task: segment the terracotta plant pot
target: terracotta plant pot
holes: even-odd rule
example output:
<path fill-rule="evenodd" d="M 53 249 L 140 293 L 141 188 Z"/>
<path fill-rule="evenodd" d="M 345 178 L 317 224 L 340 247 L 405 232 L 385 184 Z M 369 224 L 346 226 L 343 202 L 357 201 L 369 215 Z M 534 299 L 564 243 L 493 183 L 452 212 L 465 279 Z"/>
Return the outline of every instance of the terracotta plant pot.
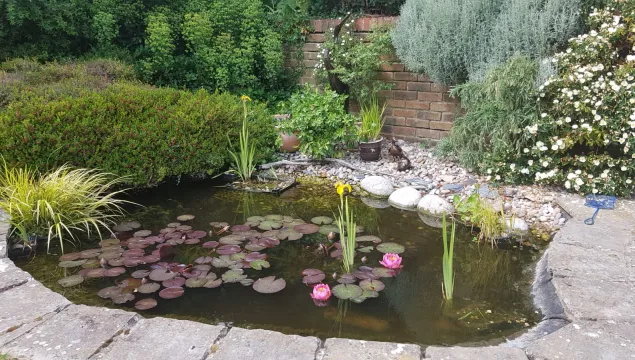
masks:
<path fill-rule="evenodd" d="M 360 142 L 359 144 L 360 156 L 362 160 L 367 161 L 378 161 L 381 157 L 381 153 L 383 138 L 377 140 L 372 142 Z"/>
<path fill-rule="evenodd" d="M 280 133 L 281 139 L 282 137 L 282 142 L 281 151 L 284 152 L 292 153 L 298 151 L 300 144 L 300 142 L 295 133 L 293 134 L 288 134 Z"/>

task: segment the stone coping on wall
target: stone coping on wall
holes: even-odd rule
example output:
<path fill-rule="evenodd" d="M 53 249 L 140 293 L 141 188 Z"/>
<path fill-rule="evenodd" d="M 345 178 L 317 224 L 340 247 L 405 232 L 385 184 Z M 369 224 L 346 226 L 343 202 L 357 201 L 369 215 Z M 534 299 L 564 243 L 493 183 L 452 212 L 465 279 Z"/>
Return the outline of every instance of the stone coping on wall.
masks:
<path fill-rule="evenodd" d="M 332 338 L 324 340 L 257 329 L 245 329 L 221 324 L 215 325 L 157 317 L 148 320 L 135 312 L 73 304 L 61 295 L 50 290 L 18 268 L 6 256 L 6 238 L 9 228 L 6 217 L 0 214 L 0 293 L 0 354 L 19 359 L 187 359 L 208 360 L 230 359 L 287 360 L 376 360 L 455 359 L 459 360 L 598 359 L 635 359 L 635 201 L 619 201 L 615 211 L 602 210 L 593 226 L 584 225 L 583 220 L 591 215 L 592 209 L 585 207 L 583 198 L 576 196 L 563 196 L 558 202 L 571 218 L 557 234 L 538 263 L 533 288 L 534 301 L 545 317 L 542 322 L 519 337 L 496 346 L 477 347 L 461 346 L 443 347 Z"/>

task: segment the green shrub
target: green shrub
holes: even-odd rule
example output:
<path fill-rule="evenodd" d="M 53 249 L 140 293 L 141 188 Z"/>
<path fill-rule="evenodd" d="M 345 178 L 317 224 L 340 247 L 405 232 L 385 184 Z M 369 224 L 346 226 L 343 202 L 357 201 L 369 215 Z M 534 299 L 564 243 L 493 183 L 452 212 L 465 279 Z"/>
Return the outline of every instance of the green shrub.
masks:
<path fill-rule="evenodd" d="M 635 70 L 635 2 L 615 0 L 612 8 L 593 12 L 588 19 L 591 31 L 570 41 L 568 50 L 556 55 L 553 61 L 559 72 L 541 86 L 539 96 L 540 116 L 524 130 L 530 141 L 521 153 L 510 153 L 494 162 L 488 172 L 494 179 L 509 182 L 556 184 L 580 193 L 603 193 L 619 195 L 630 195 L 635 189 Z"/>
<path fill-rule="evenodd" d="M 435 80 L 450 85 L 459 84 L 469 79 L 478 80 L 491 68 L 501 64 L 514 55 L 525 55 L 535 59 L 541 59 L 552 54 L 566 44 L 567 39 L 582 30 L 579 12 L 582 5 L 580 0 L 451 0 L 447 1 L 425 0 L 407 0 L 401 11 L 401 15 L 393 34 L 393 42 L 398 56 L 410 70 L 425 73 Z"/>
<path fill-rule="evenodd" d="M 455 155 L 460 164 L 469 168 L 481 170 L 484 158 L 498 157 L 511 152 L 521 152 L 523 145 L 523 129 L 537 119 L 536 92 L 534 85 L 538 70 L 538 63 L 526 57 L 514 57 L 504 64 L 489 71 L 484 81 L 471 81 L 458 86 L 452 90 L 451 95 L 461 98 L 461 104 L 465 112 L 455 120 L 449 135 L 441 141 L 437 149 L 443 155 Z"/>
<path fill-rule="evenodd" d="M 239 98 L 230 94 L 212 93 L 202 90 L 194 93 L 167 88 L 158 88 L 130 82 L 116 82 L 105 84 L 103 88 L 78 89 L 74 92 L 56 91 L 56 84 L 72 82 L 72 76 L 58 83 L 52 82 L 42 87 L 14 85 L 12 98 L 4 108 L 0 108 L 0 153 L 11 166 L 26 166 L 39 169 L 47 169 L 67 163 L 77 167 L 96 168 L 122 176 L 128 176 L 131 183 L 138 186 L 154 185 L 171 176 L 203 174 L 214 174 L 226 168 L 230 156 L 227 150 L 227 135 L 236 140 L 242 123 L 242 105 Z M 272 118 L 263 104 L 253 104 L 251 110 L 248 127 L 257 149 L 256 162 L 263 161 L 273 154 L 277 135 Z"/>
<path fill-rule="evenodd" d="M 310 16 L 320 18 L 340 16 L 349 12 L 369 14 L 395 15 L 399 15 L 399 10 L 405 0 L 311 0 L 309 6 Z"/>
<path fill-rule="evenodd" d="M 340 95 L 330 90 L 320 91 L 307 86 L 300 92 L 293 95 L 290 100 L 290 106 L 291 118 L 281 124 L 280 130 L 285 133 L 296 133 L 300 143 L 300 151 L 308 155 L 319 159 L 336 155 L 342 150 L 342 146 L 349 137 L 353 129 L 355 118 L 344 110 L 344 104 L 346 96 Z"/>

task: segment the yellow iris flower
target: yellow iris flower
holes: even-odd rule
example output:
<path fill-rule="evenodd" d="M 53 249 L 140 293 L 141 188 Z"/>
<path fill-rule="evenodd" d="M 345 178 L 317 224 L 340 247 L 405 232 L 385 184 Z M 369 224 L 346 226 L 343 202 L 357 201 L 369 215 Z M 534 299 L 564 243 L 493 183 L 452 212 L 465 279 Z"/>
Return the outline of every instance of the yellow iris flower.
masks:
<path fill-rule="evenodd" d="M 249 96 L 245 95 L 242 95 L 240 98 L 243 102 L 252 101 L 252 100 Z"/>
<path fill-rule="evenodd" d="M 344 184 L 340 182 L 337 182 L 335 185 L 337 193 L 342 196 L 345 192 L 346 189 L 350 194 L 352 191 L 352 187 L 348 184 Z"/>

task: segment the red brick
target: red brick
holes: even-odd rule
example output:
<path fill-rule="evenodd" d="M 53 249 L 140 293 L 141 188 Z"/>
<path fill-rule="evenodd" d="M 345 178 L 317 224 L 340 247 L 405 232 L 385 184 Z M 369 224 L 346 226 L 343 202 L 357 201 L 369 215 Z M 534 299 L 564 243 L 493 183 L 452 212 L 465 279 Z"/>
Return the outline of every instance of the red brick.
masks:
<path fill-rule="evenodd" d="M 417 118 L 426 120 L 439 121 L 441 120 L 441 114 L 437 112 L 427 111 L 419 111 L 417 114 Z"/>
<path fill-rule="evenodd" d="M 386 122 L 392 125 L 404 126 L 405 124 L 405 118 L 403 117 L 390 116 L 386 116 L 385 118 Z"/>
<path fill-rule="evenodd" d="M 397 108 L 401 107 L 402 108 L 406 107 L 406 101 L 404 100 L 399 100 L 391 99 L 387 101 L 387 106 L 393 108 Z"/>
<path fill-rule="evenodd" d="M 437 101 L 442 101 L 443 97 L 441 93 L 429 92 L 420 92 L 418 95 L 418 100 L 426 101 L 430 102 Z"/>
<path fill-rule="evenodd" d="M 396 90 L 394 91 L 393 92 L 393 98 L 401 100 L 413 100 L 417 99 L 417 92 L 410 91 L 406 91 Z"/>
<path fill-rule="evenodd" d="M 429 128 L 430 121 L 413 118 L 407 118 L 406 121 L 406 126 L 409 126 L 419 128 Z"/>
<path fill-rule="evenodd" d="M 323 43 L 325 40 L 325 35 L 323 34 L 316 33 L 312 33 L 308 35 L 306 39 L 306 42 L 312 42 Z"/>
<path fill-rule="evenodd" d="M 392 132 L 392 126 L 388 125 L 385 124 L 382 128 L 382 130 L 381 132 L 385 134 L 391 134 Z"/>
<path fill-rule="evenodd" d="M 411 101 L 406 101 L 405 103 L 405 107 L 411 109 L 425 110 L 429 110 L 430 104 L 431 103 L 423 101 L 417 100 L 413 100 Z"/>
<path fill-rule="evenodd" d="M 396 80 L 409 81 L 417 81 L 417 75 L 413 73 L 405 72 L 396 72 L 394 76 L 395 81 Z"/>
<path fill-rule="evenodd" d="M 449 89 L 447 86 L 446 86 L 439 83 L 432 83 L 431 86 L 431 91 L 435 92 L 439 92 L 444 93 L 450 90 Z"/>
<path fill-rule="evenodd" d="M 386 99 L 392 99 L 393 97 L 393 91 L 391 90 L 382 90 L 378 92 L 378 96 L 381 98 Z"/>
<path fill-rule="evenodd" d="M 449 131 L 452 127 L 452 123 L 447 122 L 431 121 L 430 121 L 429 125 L 430 129 L 440 130 Z"/>
<path fill-rule="evenodd" d="M 394 126 L 392 129 L 392 134 L 399 136 L 415 136 L 416 133 L 414 128 L 406 127 Z"/>
<path fill-rule="evenodd" d="M 404 81 L 397 81 L 392 83 L 393 85 L 392 89 L 395 90 L 406 90 L 406 84 L 408 84 Z"/>
<path fill-rule="evenodd" d="M 404 65 L 399 63 L 394 63 L 392 64 L 381 64 L 381 70 L 384 71 L 396 71 L 400 72 L 404 71 Z"/>
<path fill-rule="evenodd" d="M 393 114 L 393 108 L 389 107 L 386 107 L 384 110 L 384 111 L 383 115 L 386 116 L 392 116 Z"/>
<path fill-rule="evenodd" d="M 430 90 L 430 85 L 429 83 L 419 82 L 408 82 L 407 85 L 407 89 L 412 91 L 429 92 Z"/>
<path fill-rule="evenodd" d="M 418 81 L 423 82 L 432 82 L 432 81 L 427 75 L 423 74 L 419 74 L 418 77 Z"/>
<path fill-rule="evenodd" d="M 438 102 L 432 102 L 430 105 L 430 110 L 432 111 L 445 112 L 451 112 L 455 111 L 456 107 L 456 104 L 452 103 Z"/>
<path fill-rule="evenodd" d="M 445 122 L 453 122 L 455 118 L 455 114 L 453 113 L 442 113 L 442 115 L 441 120 Z"/>
<path fill-rule="evenodd" d="M 412 118 L 416 117 L 417 113 L 417 111 L 416 110 L 402 109 L 394 109 L 393 112 L 394 116 L 403 117 L 407 117 Z"/>
<path fill-rule="evenodd" d="M 394 73 L 392 72 L 377 72 L 376 77 L 377 79 L 384 80 L 393 80 L 394 78 Z"/>
<path fill-rule="evenodd" d="M 421 138 L 438 139 L 439 139 L 441 133 L 437 130 L 421 129 L 417 129 L 416 132 L 416 136 Z"/>

